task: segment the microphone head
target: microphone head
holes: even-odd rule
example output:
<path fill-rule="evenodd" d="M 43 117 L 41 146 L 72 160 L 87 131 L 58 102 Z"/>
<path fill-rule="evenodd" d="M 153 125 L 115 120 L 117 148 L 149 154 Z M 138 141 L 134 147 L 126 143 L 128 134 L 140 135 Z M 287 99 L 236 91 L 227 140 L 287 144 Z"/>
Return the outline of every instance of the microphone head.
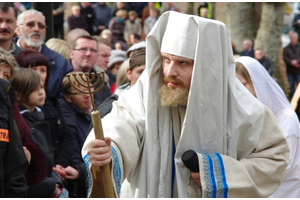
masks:
<path fill-rule="evenodd" d="M 199 168 L 198 159 L 197 153 L 193 150 L 188 150 L 184 153 L 183 154 L 181 158 L 185 166 L 191 171 L 195 172 L 199 172 Z"/>

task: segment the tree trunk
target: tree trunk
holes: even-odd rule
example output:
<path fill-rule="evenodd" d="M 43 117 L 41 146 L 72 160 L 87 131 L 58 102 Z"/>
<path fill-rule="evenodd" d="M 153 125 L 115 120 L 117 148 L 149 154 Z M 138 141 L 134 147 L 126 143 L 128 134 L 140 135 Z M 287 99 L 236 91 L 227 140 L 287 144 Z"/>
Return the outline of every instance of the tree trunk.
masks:
<path fill-rule="evenodd" d="M 244 39 L 249 39 L 253 41 L 254 41 L 256 35 L 257 29 L 257 22 L 255 8 L 255 3 L 249 2 L 246 3 L 242 2 L 229 2 L 227 3 L 226 4 L 226 8 L 227 26 L 229 30 L 231 36 L 231 40 L 234 44 L 238 52 L 242 51 L 242 43 Z"/>
<path fill-rule="evenodd" d="M 280 41 L 281 31 L 283 23 L 284 9 L 284 3 L 262 3 L 262 12 L 260 26 L 255 39 L 254 46 L 256 48 L 262 48 L 266 56 L 270 58 L 273 62 L 273 63 L 277 63 L 278 61 L 278 49 L 280 45 Z"/>
<path fill-rule="evenodd" d="M 280 40 L 283 23 L 284 11 L 284 3 L 262 3 L 262 10 L 260 26 L 254 43 L 255 48 L 259 48 L 263 49 L 265 55 L 270 58 L 273 62 L 275 69 L 275 77 L 279 79 L 281 84 L 282 82 L 281 77 L 285 76 L 284 75 L 279 73 L 279 66 L 278 53 L 280 45 Z"/>
<path fill-rule="evenodd" d="M 188 2 L 187 5 L 187 13 L 189 14 L 193 14 L 194 7 L 194 3 L 192 2 Z"/>

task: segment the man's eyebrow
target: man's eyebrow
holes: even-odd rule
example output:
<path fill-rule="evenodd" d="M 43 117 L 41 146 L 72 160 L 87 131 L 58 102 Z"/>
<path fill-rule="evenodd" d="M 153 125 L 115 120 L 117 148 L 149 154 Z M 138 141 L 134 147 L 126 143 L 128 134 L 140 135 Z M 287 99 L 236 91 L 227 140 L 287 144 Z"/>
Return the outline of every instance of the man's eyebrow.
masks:
<path fill-rule="evenodd" d="M 195 60 L 192 60 L 182 57 L 169 54 L 161 53 L 162 58 L 170 58 L 170 56 L 173 60 L 180 61 L 188 62 L 192 62 Z"/>

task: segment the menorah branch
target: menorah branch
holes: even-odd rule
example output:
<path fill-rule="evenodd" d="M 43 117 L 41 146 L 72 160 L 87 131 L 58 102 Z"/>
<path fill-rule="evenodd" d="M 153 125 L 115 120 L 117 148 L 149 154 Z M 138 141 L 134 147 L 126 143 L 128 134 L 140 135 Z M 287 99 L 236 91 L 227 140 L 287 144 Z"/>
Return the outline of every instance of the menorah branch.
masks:
<path fill-rule="evenodd" d="M 77 72 L 72 72 L 67 75 L 69 81 L 75 89 L 82 93 L 90 95 L 93 107 L 93 110 L 91 114 L 93 126 L 94 128 L 95 138 L 98 139 L 104 140 L 103 130 L 102 128 L 101 117 L 100 112 L 96 110 L 94 102 L 93 95 L 94 94 L 101 90 L 103 86 L 105 81 L 104 72 L 101 72 L 102 77 L 102 81 L 100 86 L 96 89 L 94 89 L 94 84 L 91 83 L 95 80 L 95 74 L 91 73 L 91 79 L 89 73 Z M 112 183 L 110 170 L 109 165 L 106 165 L 102 167 L 101 166 L 100 171 L 96 171 L 96 170 L 92 168 L 93 180 L 94 183 L 91 189 L 93 198 L 97 198 L 101 197 L 108 198 L 114 198 L 115 196 Z M 97 72 L 96 77 L 97 77 L 96 84 L 98 84 L 100 80 L 100 72 Z M 89 91 L 86 91 L 78 87 L 77 84 L 83 88 L 85 88 Z M 100 189 L 103 188 L 103 190 Z"/>

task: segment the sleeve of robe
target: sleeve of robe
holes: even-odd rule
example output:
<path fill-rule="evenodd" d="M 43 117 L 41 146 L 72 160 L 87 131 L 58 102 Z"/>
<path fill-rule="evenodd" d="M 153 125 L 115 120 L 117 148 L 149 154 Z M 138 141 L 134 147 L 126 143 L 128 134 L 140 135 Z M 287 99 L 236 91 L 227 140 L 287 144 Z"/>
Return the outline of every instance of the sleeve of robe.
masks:
<path fill-rule="evenodd" d="M 266 116 L 264 123 L 264 127 L 257 146 L 248 157 L 237 160 L 228 156 L 216 153 L 210 153 L 198 154 L 199 167 L 200 171 L 200 178 L 202 187 L 199 187 L 190 177 L 189 182 L 189 193 L 190 197 L 199 197 L 199 195 L 206 198 L 214 197 L 219 198 L 237 198 L 249 198 L 268 197 L 278 188 L 285 174 L 289 158 L 289 148 L 287 142 L 273 116 L 267 108 Z M 273 126 L 275 122 L 277 126 Z"/>
<path fill-rule="evenodd" d="M 134 115 L 128 104 L 122 104 L 121 108 L 112 110 L 113 115 L 108 115 L 102 119 L 103 131 L 105 137 L 105 133 L 110 133 L 110 137 L 114 139 L 111 143 L 112 149 L 112 162 L 111 169 L 112 179 L 114 187 L 116 197 L 119 197 L 121 186 L 124 180 L 127 176 L 136 166 L 138 162 L 140 151 L 141 153 L 140 139 L 142 135 L 138 128 L 139 124 L 144 124 L 144 117 L 136 117 L 141 120 L 134 119 L 133 115 L 134 116 L 141 115 L 141 113 Z M 93 197 L 90 191 L 93 186 L 93 183 L 90 177 L 92 175 L 90 162 L 86 151 L 88 143 L 94 139 L 94 129 L 92 129 L 87 138 L 84 144 L 82 156 L 89 170 L 88 180 L 89 186 L 88 196 Z M 115 101 L 113 106 L 119 106 L 119 102 Z M 122 135 L 126 135 L 128 137 L 122 137 Z M 126 109 L 131 110 L 127 113 Z M 108 124 L 106 126 L 103 124 Z"/>

